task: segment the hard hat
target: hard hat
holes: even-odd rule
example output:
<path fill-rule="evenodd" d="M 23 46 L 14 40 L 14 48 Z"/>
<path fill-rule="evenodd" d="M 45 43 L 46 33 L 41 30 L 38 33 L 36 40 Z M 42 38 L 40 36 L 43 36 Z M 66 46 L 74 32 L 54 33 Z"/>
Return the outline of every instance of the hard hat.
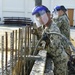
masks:
<path fill-rule="evenodd" d="M 63 11 L 67 11 L 67 9 L 62 5 L 60 6 L 56 6 L 54 10 L 55 11 L 56 10 L 57 11 L 62 10 Z"/>
<path fill-rule="evenodd" d="M 43 6 L 36 6 L 32 11 L 32 15 L 34 16 L 34 20 L 37 26 L 38 27 L 39 27 L 46 24 L 47 23 L 49 19 L 47 13 L 48 11 L 50 13 L 49 9 L 45 6 L 41 5 Z"/>
<path fill-rule="evenodd" d="M 60 7 L 61 10 L 66 11 L 68 10 L 62 5 Z"/>
<path fill-rule="evenodd" d="M 56 6 L 54 10 L 55 12 L 55 10 L 58 11 L 62 8 L 60 6 Z"/>
<path fill-rule="evenodd" d="M 43 10 L 47 12 L 50 12 L 48 8 L 47 7 L 42 5 L 43 6 L 36 6 L 32 11 L 32 15 L 34 15 L 38 13 L 38 12 Z"/>

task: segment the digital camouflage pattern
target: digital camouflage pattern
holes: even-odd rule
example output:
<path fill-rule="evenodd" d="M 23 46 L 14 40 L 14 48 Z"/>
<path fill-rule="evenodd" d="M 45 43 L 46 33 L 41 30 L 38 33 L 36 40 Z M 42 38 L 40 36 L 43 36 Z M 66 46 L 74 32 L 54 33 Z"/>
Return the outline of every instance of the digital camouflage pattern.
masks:
<path fill-rule="evenodd" d="M 68 14 L 63 14 L 63 15 L 58 17 L 56 21 L 56 23 L 60 30 L 61 34 L 62 34 L 66 37 L 68 37 L 66 38 L 70 40 L 70 24 L 69 19 L 67 15 Z M 68 46 L 66 42 L 62 39 L 62 44 L 63 44 L 65 49 L 67 52 L 67 53 L 71 55 L 70 47 Z"/>
<path fill-rule="evenodd" d="M 58 17 L 56 21 L 56 23 L 60 30 L 61 34 L 62 34 L 68 38 L 69 40 L 70 38 L 70 23 L 67 15 L 66 14 L 62 14 L 64 15 Z"/>
<path fill-rule="evenodd" d="M 61 43 L 61 37 L 57 36 L 59 35 L 53 35 L 53 34 L 49 36 L 50 41 L 49 45 L 47 45 L 46 49 L 50 55 L 54 63 L 54 75 L 67 75 L 67 67 L 68 57 L 66 53 L 62 44 Z M 42 34 L 46 33 L 55 32 L 60 33 L 60 30 L 59 29 L 56 25 L 52 23 L 52 24 L 48 26 L 50 27 L 46 27 L 43 32 Z"/>

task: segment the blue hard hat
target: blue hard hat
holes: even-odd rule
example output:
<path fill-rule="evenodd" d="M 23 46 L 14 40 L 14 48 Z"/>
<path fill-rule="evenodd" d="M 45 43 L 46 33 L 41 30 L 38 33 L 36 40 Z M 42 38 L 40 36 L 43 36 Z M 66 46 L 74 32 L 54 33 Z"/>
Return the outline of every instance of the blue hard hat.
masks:
<path fill-rule="evenodd" d="M 60 10 L 60 6 L 56 6 L 52 12 L 53 13 Z"/>
<path fill-rule="evenodd" d="M 62 5 L 60 6 L 56 6 L 54 10 L 55 12 L 55 10 L 60 11 L 58 10 L 66 11 L 67 9 Z"/>
<path fill-rule="evenodd" d="M 60 6 L 56 6 L 54 10 L 60 11 L 59 10 L 62 8 Z"/>
<path fill-rule="evenodd" d="M 42 5 L 43 6 L 36 6 L 32 11 L 32 15 L 34 15 L 38 13 L 38 12 L 43 10 L 47 12 L 50 12 L 48 8 L 47 7 Z"/>

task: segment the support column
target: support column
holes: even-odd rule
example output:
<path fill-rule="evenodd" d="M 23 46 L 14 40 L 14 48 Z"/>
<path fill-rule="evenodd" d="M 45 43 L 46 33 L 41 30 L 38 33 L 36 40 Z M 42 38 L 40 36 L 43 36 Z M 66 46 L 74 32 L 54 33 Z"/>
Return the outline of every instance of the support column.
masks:
<path fill-rule="evenodd" d="M 0 22 L 2 18 L 3 17 L 2 14 L 2 0 L 0 0 Z"/>
<path fill-rule="evenodd" d="M 42 5 L 42 0 L 35 0 L 35 6 L 39 6 Z"/>

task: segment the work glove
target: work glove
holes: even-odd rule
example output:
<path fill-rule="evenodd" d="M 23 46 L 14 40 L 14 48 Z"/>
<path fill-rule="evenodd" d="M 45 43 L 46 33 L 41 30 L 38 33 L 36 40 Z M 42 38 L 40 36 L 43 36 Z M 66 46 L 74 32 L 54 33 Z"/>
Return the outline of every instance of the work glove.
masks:
<path fill-rule="evenodd" d="M 43 40 L 46 42 L 46 46 L 48 46 L 50 43 L 49 37 L 47 33 L 44 33 L 42 39 Z"/>

